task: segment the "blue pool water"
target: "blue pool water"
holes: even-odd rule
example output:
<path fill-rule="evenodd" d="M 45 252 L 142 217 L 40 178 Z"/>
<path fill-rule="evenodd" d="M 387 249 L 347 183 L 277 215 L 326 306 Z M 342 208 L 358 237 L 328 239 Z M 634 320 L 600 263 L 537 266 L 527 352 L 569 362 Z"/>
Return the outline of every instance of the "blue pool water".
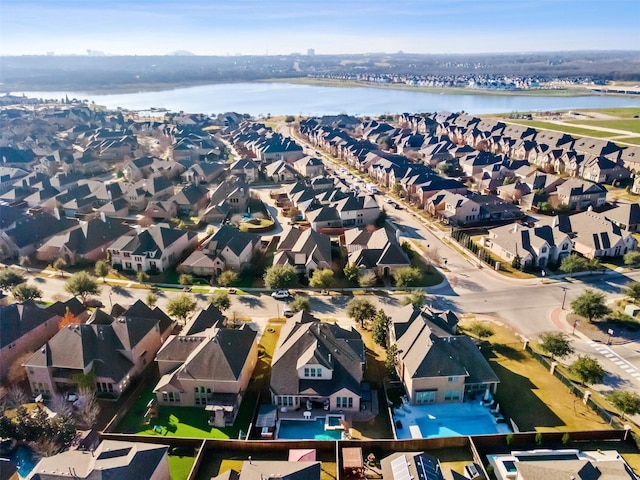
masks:
<path fill-rule="evenodd" d="M 341 430 L 324 430 L 325 418 L 318 418 L 315 420 L 281 420 L 277 435 L 277 439 L 298 439 L 321 440 L 340 440 L 342 436 Z"/>
<path fill-rule="evenodd" d="M 33 469 L 37 463 L 37 461 L 34 457 L 32 450 L 25 446 L 21 445 L 16 448 L 16 450 L 11 454 L 10 458 L 11 462 L 17 467 L 18 474 L 23 478 L 27 476 Z"/>
<path fill-rule="evenodd" d="M 332 427 L 338 427 L 341 425 L 341 421 L 342 417 L 341 416 L 330 415 L 327 419 L 327 424 Z"/>
<path fill-rule="evenodd" d="M 433 419 L 426 417 L 418 418 L 414 421 L 420 428 L 423 438 L 472 435 L 496 433 L 496 425 L 491 418 L 486 415 L 478 415 L 474 416 L 454 417 L 440 417 Z"/>

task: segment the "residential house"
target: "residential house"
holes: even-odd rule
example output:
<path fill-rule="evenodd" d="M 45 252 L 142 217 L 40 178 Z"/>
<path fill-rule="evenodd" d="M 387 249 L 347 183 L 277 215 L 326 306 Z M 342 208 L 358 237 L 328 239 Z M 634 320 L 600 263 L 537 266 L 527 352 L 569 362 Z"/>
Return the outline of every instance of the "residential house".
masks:
<path fill-rule="evenodd" d="M 342 222 L 343 227 L 362 226 L 374 224 L 380 215 L 380 208 L 373 195 L 365 195 L 353 196 L 351 195 L 336 202 L 335 207 Z"/>
<path fill-rule="evenodd" d="M 226 270 L 232 270 L 239 272 L 253 262 L 257 255 L 263 251 L 263 245 L 260 235 L 240 231 L 236 228 L 223 224 L 217 232 L 204 243 L 200 249 L 194 251 L 177 267 L 181 271 L 201 276 L 209 276 L 216 277 Z"/>
<path fill-rule="evenodd" d="M 571 237 L 574 251 L 588 258 L 611 257 L 623 256 L 626 252 L 637 250 L 638 243 L 631 232 L 622 230 L 619 226 L 607 219 L 606 214 L 597 213 L 589 209 L 589 210 L 569 216 L 563 215 L 558 216 L 557 220 L 558 228 Z"/>
<path fill-rule="evenodd" d="M 27 215 L 22 218 L 17 220 L 10 228 L 0 232 L 0 242 L 2 258 L 17 258 L 21 256 L 28 256 L 32 254 L 45 242 L 54 235 L 65 232 L 77 227 L 79 223 L 77 219 L 64 218 L 60 218 L 58 210 L 54 210 L 54 215 L 43 212 L 32 215 Z"/>
<path fill-rule="evenodd" d="M 275 182 L 286 183 L 292 182 L 296 180 L 298 176 L 298 174 L 291 164 L 283 160 L 279 160 L 266 165 L 265 167 L 265 176 L 275 181 Z"/>
<path fill-rule="evenodd" d="M 259 169 L 258 164 L 254 161 L 250 159 L 240 159 L 233 163 L 230 167 L 230 175 L 235 176 L 243 180 L 247 183 L 253 183 L 258 181 L 259 177 Z"/>
<path fill-rule="evenodd" d="M 299 274 L 305 274 L 309 279 L 315 270 L 331 268 L 332 264 L 331 259 L 331 246 L 330 237 L 311 229 L 303 230 L 293 227 L 291 227 L 282 233 L 280 241 L 277 247 L 273 262 L 273 265 L 290 265 L 296 268 Z"/>
<path fill-rule="evenodd" d="M 9 370 L 16 361 L 26 354 L 39 348 L 57 332 L 61 316 L 48 309 L 41 308 L 32 301 L 21 303 L 16 303 L 5 305 L 0 305 L 0 344 L 0 381 L 5 382 Z"/>
<path fill-rule="evenodd" d="M 438 459 L 422 452 L 410 451 L 412 452 L 396 452 L 382 459 L 380 463 L 382 472 L 382 478 L 385 479 L 389 478 L 394 480 L 399 479 L 444 480 L 443 469 Z"/>
<path fill-rule="evenodd" d="M 145 230 L 137 229 L 133 232 L 122 236 L 108 247 L 112 267 L 124 270 L 140 272 L 161 272 L 171 267 L 194 250 L 197 245 L 197 232 L 180 230 L 158 225 L 151 225 Z"/>
<path fill-rule="evenodd" d="M 177 216 L 178 213 L 177 204 L 171 201 L 167 200 L 168 201 L 156 201 L 148 203 L 143 215 L 151 219 L 156 220 L 160 219 L 169 220 Z"/>
<path fill-rule="evenodd" d="M 71 324 L 63 328 L 24 363 L 33 393 L 46 395 L 77 390 L 79 376 L 94 375 L 97 396 L 117 399 L 131 383 L 132 379 L 140 374 L 148 364 L 152 362 L 158 350 L 171 333 L 176 324 L 159 308 L 152 309 L 139 300 L 127 309 L 118 308 L 122 313 L 112 317 L 98 308 L 85 324 Z"/>
<path fill-rule="evenodd" d="M 321 462 L 317 461 L 287 461 L 265 460 L 256 460 L 250 459 L 242 462 L 241 470 L 239 471 L 232 469 L 211 478 L 211 480 L 320 480 L 321 476 Z"/>
<path fill-rule="evenodd" d="M 478 348 L 470 337 L 457 334 L 457 318 L 453 312 L 437 312 L 424 307 L 420 310 L 411 304 L 395 312 L 390 318 L 389 343 L 396 345 L 398 350 L 396 368 L 398 374 L 406 389 L 410 404 L 448 403 L 458 403 L 488 390 L 495 393 L 499 380 Z"/>
<path fill-rule="evenodd" d="M 245 325 L 238 329 L 225 327 L 217 320 L 222 316 L 217 307 L 210 305 L 207 310 L 201 312 L 199 316 L 206 316 L 212 319 L 210 326 L 204 330 L 194 333 L 176 335 L 169 337 L 156 356 L 161 377 L 154 389 L 159 405 L 201 407 L 211 413 L 210 425 L 218 427 L 225 427 L 233 424 L 243 397 L 256 364 L 258 355 L 257 332 Z M 197 316 L 191 323 L 202 322 Z M 190 324 L 185 329 L 189 331 Z"/>
<path fill-rule="evenodd" d="M 179 189 L 177 193 L 168 200 L 176 205 L 178 215 L 198 215 L 198 213 L 206 207 L 209 201 L 209 192 L 207 188 L 203 186 L 194 184 L 189 184 Z"/>
<path fill-rule="evenodd" d="M 456 193 L 452 193 L 446 190 L 442 190 L 428 199 L 425 208 L 431 215 L 451 225 L 458 226 L 479 221 L 480 213 L 480 205 L 467 197 Z"/>
<path fill-rule="evenodd" d="M 109 217 L 121 218 L 125 217 L 129 215 L 129 205 L 127 201 L 123 198 L 119 198 L 108 202 L 97 209 L 98 214 L 103 214 Z"/>
<path fill-rule="evenodd" d="M 295 161 L 293 164 L 294 169 L 298 172 L 300 176 L 308 178 L 312 178 L 324 175 L 324 164 L 321 159 L 316 157 L 307 156 Z"/>
<path fill-rule="evenodd" d="M 282 328 L 272 359 L 270 388 L 273 404 L 278 406 L 283 411 L 317 405 L 329 411 L 359 412 L 361 406 L 361 385 L 366 364 L 365 347 L 360 335 L 353 327 L 347 330 L 334 323 L 322 322 L 306 311 L 302 311 L 290 318 Z"/>
<path fill-rule="evenodd" d="M 622 229 L 629 232 L 635 232 L 639 231 L 640 223 L 640 204 L 636 203 L 629 204 L 620 204 L 614 208 L 603 213 L 604 217 Z"/>
<path fill-rule="evenodd" d="M 126 162 L 126 164 L 122 170 L 125 180 L 134 183 L 142 179 L 150 176 L 155 172 L 162 168 L 163 164 L 167 165 L 167 162 L 159 158 L 155 157 L 145 156 Z"/>
<path fill-rule="evenodd" d="M 90 220 L 81 222 L 78 227 L 50 238 L 36 251 L 36 258 L 41 261 L 51 263 L 57 258 L 61 258 L 69 265 L 74 265 L 81 262 L 94 263 L 99 260 L 105 258 L 107 249 L 115 240 L 131 231 L 131 227 L 118 220 L 106 217 L 104 213 Z"/>
<path fill-rule="evenodd" d="M 578 175 L 584 179 L 597 183 L 603 183 L 612 184 L 617 181 L 630 178 L 631 174 L 629 170 L 606 157 L 598 156 L 600 157 L 591 157 L 582 162 L 578 168 Z"/>
<path fill-rule="evenodd" d="M 143 480 L 170 480 L 168 456 L 168 446 L 148 443 L 110 440 L 103 440 L 96 449 L 89 452 L 85 450 L 72 448 L 61 453 L 47 457 L 42 457 L 27 476 L 26 480 L 66 480 L 73 478 L 92 480 L 115 478 Z"/>
<path fill-rule="evenodd" d="M 606 189 L 598 184 L 575 178 L 571 178 L 556 188 L 557 198 L 560 203 L 566 205 L 572 210 L 581 210 L 591 206 L 595 208 L 602 206 L 606 203 Z"/>
<path fill-rule="evenodd" d="M 570 255 L 572 248 L 571 237 L 559 229 L 557 223 L 551 226 L 545 225 L 529 227 L 515 223 L 513 224 L 489 229 L 489 235 L 483 239 L 483 243 L 486 248 L 509 264 L 513 264 L 514 258 L 518 257 L 521 270 L 532 267 L 544 268 L 550 265 L 558 265 L 564 257 Z"/>
<path fill-rule="evenodd" d="M 212 182 L 224 173 L 225 169 L 223 164 L 217 163 L 210 163 L 202 162 L 190 166 L 186 171 L 181 174 L 182 181 L 195 184 L 207 184 Z"/>
<path fill-rule="evenodd" d="M 461 182 L 457 180 L 433 175 L 423 182 L 419 184 L 415 185 L 415 194 L 409 198 L 424 208 L 429 198 L 442 190 L 446 190 L 450 192 L 465 195 L 468 191 L 465 185 Z"/>
<path fill-rule="evenodd" d="M 344 244 L 348 253 L 347 263 L 358 266 L 361 273 L 373 272 L 380 278 L 391 276 L 398 268 L 411 266 L 410 260 L 395 238 L 389 235 L 384 227 L 371 232 L 367 229 L 354 228 L 344 231 Z"/>
<path fill-rule="evenodd" d="M 247 184 L 243 180 L 233 177 L 224 181 L 210 192 L 210 202 L 203 215 L 205 221 L 209 223 L 222 222 L 230 216 L 234 214 L 238 214 L 247 212 L 250 196 L 250 190 Z"/>

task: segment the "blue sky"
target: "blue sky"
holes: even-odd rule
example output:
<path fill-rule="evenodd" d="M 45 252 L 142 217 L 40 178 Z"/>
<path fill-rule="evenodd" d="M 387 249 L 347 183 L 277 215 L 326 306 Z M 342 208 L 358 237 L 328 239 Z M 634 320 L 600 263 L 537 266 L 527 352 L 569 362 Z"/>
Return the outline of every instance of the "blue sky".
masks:
<path fill-rule="evenodd" d="M 380 52 L 443 53 L 503 52 L 608 49 L 640 50 L 640 0 L 402 0 L 207 0 L 0 0 L 0 54 L 8 55 L 56 53 L 61 54 L 84 54 L 88 49 L 102 51 L 108 54 L 164 54 L 178 50 L 187 50 L 199 55 L 270 54 L 288 54 L 314 48 L 317 54 Z"/>

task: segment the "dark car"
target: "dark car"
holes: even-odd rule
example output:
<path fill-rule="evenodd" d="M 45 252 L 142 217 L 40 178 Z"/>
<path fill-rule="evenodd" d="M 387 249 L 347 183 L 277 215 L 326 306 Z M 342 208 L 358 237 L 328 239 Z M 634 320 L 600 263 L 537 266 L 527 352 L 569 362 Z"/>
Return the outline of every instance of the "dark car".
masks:
<path fill-rule="evenodd" d="M 85 307 L 92 308 L 104 308 L 104 305 L 102 301 L 98 299 L 92 298 L 88 298 L 84 303 Z"/>

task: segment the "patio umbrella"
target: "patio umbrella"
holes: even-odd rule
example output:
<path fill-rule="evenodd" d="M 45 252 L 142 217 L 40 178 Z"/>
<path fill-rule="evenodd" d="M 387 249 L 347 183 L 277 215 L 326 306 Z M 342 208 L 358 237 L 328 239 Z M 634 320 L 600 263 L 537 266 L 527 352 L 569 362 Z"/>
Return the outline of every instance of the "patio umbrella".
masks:
<path fill-rule="evenodd" d="M 491 399 L 491 393 L 489 387 L 487 387 L 487 388 L 484 395 L 483 399 L 485 402 L 489 402 Z"/>

